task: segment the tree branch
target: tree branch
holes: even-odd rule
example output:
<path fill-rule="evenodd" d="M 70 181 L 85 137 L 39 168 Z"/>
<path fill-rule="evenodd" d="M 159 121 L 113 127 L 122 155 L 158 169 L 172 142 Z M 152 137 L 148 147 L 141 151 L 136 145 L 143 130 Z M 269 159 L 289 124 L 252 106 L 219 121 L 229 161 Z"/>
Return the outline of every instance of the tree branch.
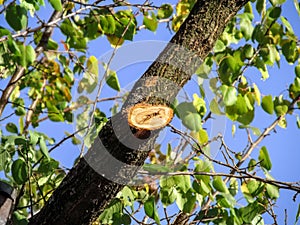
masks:
<path fill-rule="evenodd" d="M 18 82 L 24 74 L 26 69 L 25 68 L 21 66 L 17 66 L 15 73 L 12 76 L 9 82 L 6 87 L 3 91 L 0 101 L 0 118 L 8 102 L 8 100 L 15 87 L 16 87 Z M 46 49 L 48 41 L 53 32 L 54 28 L 54 27 L 50 25 L 55 21 L 57 20 L 61 17 L 63 12 L 55 11 L 54 11 L 49 20 L 47 24 L 48 24 L 44 31 L 41 39 L 39 43 L 35 49 L 36 55 L 37 58 L 41 52 Z"/>

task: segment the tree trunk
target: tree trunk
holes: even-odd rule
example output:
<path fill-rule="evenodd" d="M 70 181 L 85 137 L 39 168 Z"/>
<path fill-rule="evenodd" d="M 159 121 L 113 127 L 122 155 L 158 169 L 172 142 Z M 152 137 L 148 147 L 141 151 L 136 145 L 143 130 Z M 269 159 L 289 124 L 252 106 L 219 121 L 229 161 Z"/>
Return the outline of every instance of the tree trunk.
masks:
<path fill-rule="evenodd" d="M 190 78 L 202 61 L 212 49 L 216 41 L 223 31 L 227 23 L 248 0 L 199 0 L 195 4 L 190 14 L 167 46 L 156 60 L 136 83 L 123 106 L 121 112 L 111 118 L 103 128 L 89 151 L 69 173 L 40 212 L 30 219 L 29 225 L 41 225 L 45 224 L 58 225 L 84 225 L 89 224 L 97 218 L 109 203 L 123 187 L 131 181 L 151 150 L 160 130 L 148 131 L 140 131 L 129 127 L 127 115 L 129 108 L 138 103 L 162 104 L 169 105 L 173 100 L 180 89 Z"/>

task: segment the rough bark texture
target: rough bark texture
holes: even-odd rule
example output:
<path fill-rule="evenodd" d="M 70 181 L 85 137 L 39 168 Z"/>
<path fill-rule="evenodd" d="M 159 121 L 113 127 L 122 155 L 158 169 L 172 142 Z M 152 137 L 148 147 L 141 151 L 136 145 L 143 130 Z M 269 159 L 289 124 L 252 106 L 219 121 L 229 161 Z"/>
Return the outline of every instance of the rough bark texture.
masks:
<path fill-rule="evenodd" d="M 69 173 L 41 211 L 31 219 L 29 225 L 41 225 L 45 224 L 58 225 L 84 225 L 89 224 L 96 219 L 118 192 L 132 179 L 152 148 L 159 131 L 148 132 L 146 136 L 138 135 L 128 126 L 127 117 L 128 108 L 135 104 L 142 102 L 154 104 L 162 103 L 170 104 L 180 89 L 189 79 L 201 62 L 212 49 L 217 39 L 223 31 L 227 23 L 248 0 L 198 0 L 189 16 L 172 39 L 170 43 L 135 85 L 128 97 L 120 113 L 113 117 L 101 130 L 95 142 L 87 154 Z"/>
<path fill-rule="evenodd" d="M 8 184 L 1 181 L 0 182 L 0 223 L 1 225 L 8 224 L 8 222 L 10 222 L 12 210 L 16 199 L 16 190 Z"/>

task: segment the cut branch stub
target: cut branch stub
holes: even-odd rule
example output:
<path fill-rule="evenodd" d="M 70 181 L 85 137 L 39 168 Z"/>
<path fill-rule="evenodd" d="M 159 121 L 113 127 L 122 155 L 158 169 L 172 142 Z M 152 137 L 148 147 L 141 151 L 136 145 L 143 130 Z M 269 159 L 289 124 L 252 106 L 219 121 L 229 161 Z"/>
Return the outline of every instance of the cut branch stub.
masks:
<path fill-rule="evenodd" d="M 135 128 L 139 130 L 156 130 L 160 128 L 164 127 L 169 124 L 173 117 L 173 109 L 165 105 L 154 105 L 146 103 L 140 103 L 133 106 L 129 109 L 128 118 L 128 122 L 130 126 Z"/>

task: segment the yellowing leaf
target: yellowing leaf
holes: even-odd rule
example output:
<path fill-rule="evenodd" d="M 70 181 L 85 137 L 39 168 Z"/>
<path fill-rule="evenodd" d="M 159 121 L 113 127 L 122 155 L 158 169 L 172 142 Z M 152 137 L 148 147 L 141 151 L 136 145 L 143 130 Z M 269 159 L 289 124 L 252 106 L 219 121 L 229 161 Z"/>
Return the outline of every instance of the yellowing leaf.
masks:
<path fill-rule="evenodd" d="M 95 56 L 91 56 L 87 61 L 87 72 L 93 77 L 95 82 L 97 82 L 96 77 L 98 77 L 98 61 L 96 57 Z"/>
<path fill-rule="evenodd" d="M 256 100 L 258 105 L 260 105 L 261 101 L 261 95 L 259 90 L 256 84 L 254 82 L 253 84 L 254 94 L 255 100 Z"/>
<path fill-rule="evenodd" d="M 200 144 L 204 144 L 208 142 L 209 138 L 207 132 L 207 131 L 201 128 L 198 133 L 199 133 L 199 140 Z"/>

